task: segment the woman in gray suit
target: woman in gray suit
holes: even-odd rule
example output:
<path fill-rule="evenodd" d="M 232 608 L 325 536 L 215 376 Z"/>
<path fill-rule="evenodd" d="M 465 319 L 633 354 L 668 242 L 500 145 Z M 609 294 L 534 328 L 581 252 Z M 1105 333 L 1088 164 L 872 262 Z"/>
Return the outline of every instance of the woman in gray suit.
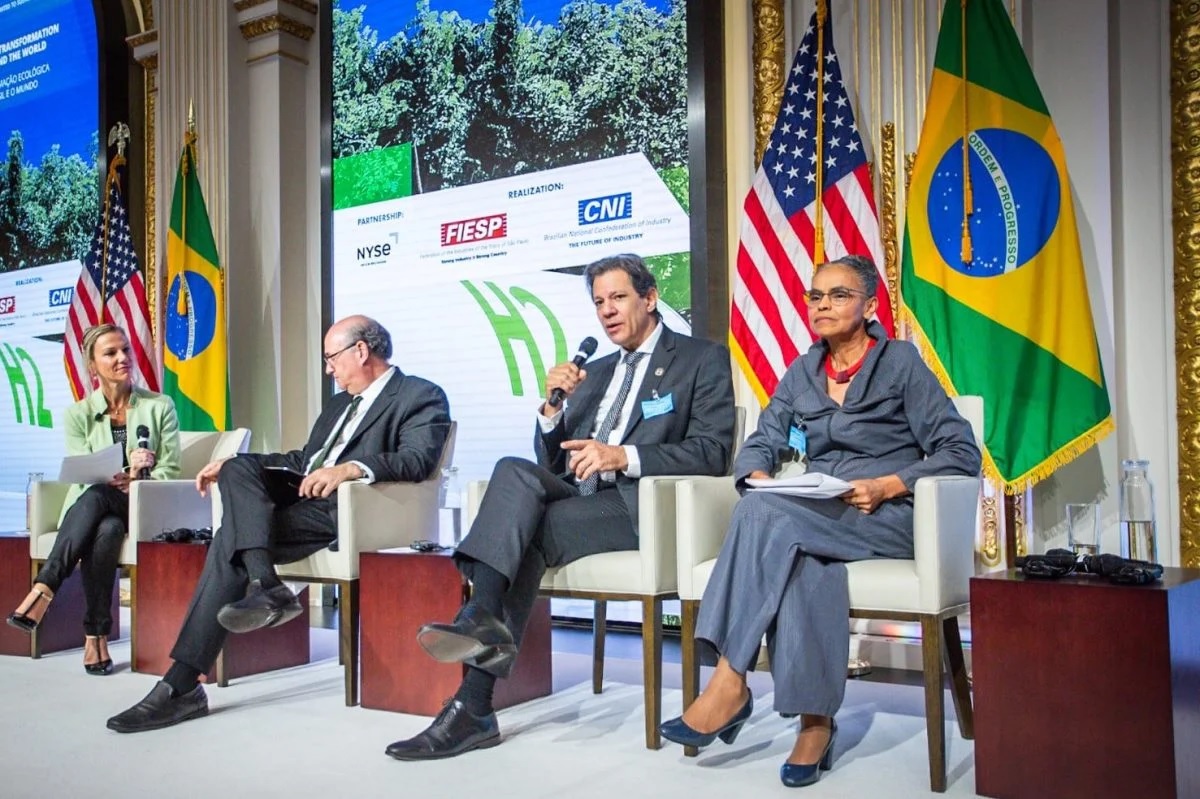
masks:
<path fill-rule="evenodd" d="M 979 473 L 981 458 L 970 428 L 911 344 L 887 339 L 882 326 L 871 320 L 876 309 L 877 271 L 869 258 L 849 256 L 818 266 L 806 297 L 811 327 L 821 338 L 790 366 L 736 460 L 732 474 L 743 493 L 701 605 L 696 639 L 715 648 L 720 660 L 708 686 L 682 716 L 662 724 L 662 737 L 685 745 L 706 746 L 718 737 L 731 744 L 751 714 L 753 701 L 744 675 L 755 661 L 762 637 L 767 635 L 778 712 L 802 717 L 794 750 L 781 768 L 782 783 L 791 787 L 813 784 L 831 765 L 836 726 L 833 718 L 843 700 L 849 646 L 847 561 L 913 557 L 912 490 L 918 478 L 934 475 Z M 745 479 L 770 477 L 788 458 L 806 457 L 809 471 L 846 479 L 853 488 L 839 499 L 817 500 L 746 490 Z"/>

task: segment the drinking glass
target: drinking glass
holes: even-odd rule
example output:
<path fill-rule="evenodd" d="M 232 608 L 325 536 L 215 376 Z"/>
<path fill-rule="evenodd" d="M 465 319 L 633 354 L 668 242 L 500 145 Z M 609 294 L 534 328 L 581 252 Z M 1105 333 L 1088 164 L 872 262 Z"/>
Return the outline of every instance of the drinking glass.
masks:
<path fill-rule="evenodd" d="M 1067 503 L 1066 508 L 1066 515 L 1068 526 L 1068 546 L 1077 555 L 1099 555 L 1099 531 L 1098 508 L 1096 503 Z"/>

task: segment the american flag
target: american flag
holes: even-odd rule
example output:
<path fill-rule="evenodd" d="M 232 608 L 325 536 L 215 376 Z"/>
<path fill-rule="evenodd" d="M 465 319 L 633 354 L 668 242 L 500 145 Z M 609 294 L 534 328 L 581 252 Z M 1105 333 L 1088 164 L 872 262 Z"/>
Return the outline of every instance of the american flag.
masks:
<path fill-rule="evenodd" d="M 869 169 L 834 48 L 830 15 L 826 14 L 820 46 L 815 12 L 787 77 L 782 105 L 763 159 L 744 203 L 731 316 L 731 333 L 737 356 L 760 398 L 765 402 L 792 361 L 814 341 L 803 296 L 810 284 L 814 268 L 817 161 L 822 160 L 824 262 L 847 254 L 868 255 L 881 272 L 876 317 L 891 335 L 895 329 L 883 270 L 883 252 Z M 823 118 L 821 147 L 817 147 L 817 92 L 822 94 Z"/>
<path fill-rule="evenodd" d="M 67 374 L 77 400 L 96 387 L 87 370 L 86 357 L 82 350 L 83 335 L 89 327 L 103 323 L 117 324 L 128 333 L 133 357 L 132 373 L 134 384 L 158 391 L 159 381 L 153 347 L 145 289 L 131 235 L 127 214 L 115 169 L 108 174 L 106 203 L 95 230 L 67 317 L 64 358 Z"/>

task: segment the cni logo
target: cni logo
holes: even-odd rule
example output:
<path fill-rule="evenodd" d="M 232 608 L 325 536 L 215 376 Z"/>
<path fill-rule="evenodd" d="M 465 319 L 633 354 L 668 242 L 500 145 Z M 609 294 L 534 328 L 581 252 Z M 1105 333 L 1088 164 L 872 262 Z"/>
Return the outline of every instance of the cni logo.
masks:
<path fill-rule="evenodd" d="M 502 213 L 478 218 L 442 223 L 440 239 L 442 247 L 507 237 L 507 213 Z"/>
<path fill-rule="evenodd" d="M 8 296 L 6 297 L 0 297 L 0 315 L 4 315 L 14 313 L 16 309 L 15 296 Z"/>
<path fill-rule="evenodd" d="M 49 307 L 58 307 L 70 304 L 73 298 L 73 287 L 63 287 L 65 288 L 51 289 L 49 292 Z"/>
<path fill-rule="evenodd" d="M 578 201 L 578 226 L 586 225 L 623 219 L 632 218 L 632 192 L 619 194 L 582 200 Z"/>

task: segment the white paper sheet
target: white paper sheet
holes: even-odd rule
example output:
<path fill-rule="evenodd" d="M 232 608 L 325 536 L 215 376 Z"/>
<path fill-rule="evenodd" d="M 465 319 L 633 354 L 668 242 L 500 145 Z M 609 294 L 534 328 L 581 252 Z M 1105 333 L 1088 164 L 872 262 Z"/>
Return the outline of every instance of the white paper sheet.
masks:
<path fill-rule="evenodd" d="M 748 478 L 745 483 L 753 490 L 819 499 L 835 498 L 851 490 L 851 485 L 844 480 L 818 473 L 805 473 L 805 474 L 779 479 L 766 479 Z"/>
<path fill-rule="evenodd" d="M 122 471 L 122 445 L 115 443 L 110 446 L 87 454 L 63 457 L 59 472 L 58 481 L 69 483 L 96 484 L 108 483 L 114 475 Z"/>

